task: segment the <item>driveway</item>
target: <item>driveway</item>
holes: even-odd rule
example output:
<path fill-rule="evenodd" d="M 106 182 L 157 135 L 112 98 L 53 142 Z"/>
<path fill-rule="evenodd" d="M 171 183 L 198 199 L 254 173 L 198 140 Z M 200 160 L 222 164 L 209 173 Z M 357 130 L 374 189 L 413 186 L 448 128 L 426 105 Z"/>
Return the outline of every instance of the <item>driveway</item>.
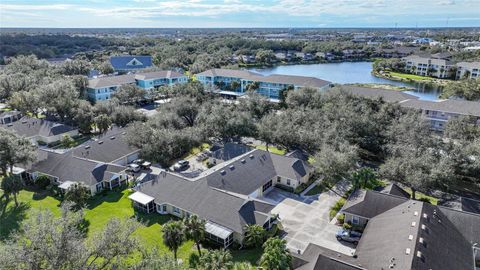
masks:
<path fill-rule="evenodd" d="M 335 234 L 341 227 L 329 223 L 329 209 L 341 197 L 334 192 L 329 191 L 321 194 L 316 198 L 304 198 L 297 200 L 294 198 L 285 198 L 279 202 L 277 206 L 272 211 L 273 214 L 279 214 L 279 219 L 286 234 L 284 238 L 287 242 L 287 246 L 291 251 L 297 253 L 299 250 L 302 254 L 310 242 L 311 243 L 351 256 L 355 251 L 354 245 L 344 242 L 337 241 Z"/>

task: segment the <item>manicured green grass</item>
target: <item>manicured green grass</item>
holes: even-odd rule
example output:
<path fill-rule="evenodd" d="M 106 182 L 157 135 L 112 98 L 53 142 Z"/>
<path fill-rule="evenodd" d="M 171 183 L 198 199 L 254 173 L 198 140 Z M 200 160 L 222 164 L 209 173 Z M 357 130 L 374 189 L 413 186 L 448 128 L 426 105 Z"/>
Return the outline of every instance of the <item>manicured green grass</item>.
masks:
<path fill-rule="evenodd" d="M 439 80 L 436 78 L 430 77 L 417 75 L 413 74 L 402 73 L 396 72 L 389 72 L 390 75 L 393 76 L 406 79 L 417 80 Z"/>
<path fill-rule="evenodd" d="M 286 150 L 285 149 L 281 149 L 273 146 L 269 146 L 268 149 L 269 152 L 280 155 L 284 155 L 286 154 Z M 264 145 L 259 145 L 255 146 L 256 149 L 265 150 L 266 152 L 266 146 Z"/>
<path fill-rule="evenodd" d="M 233 250 L 231 251 L 234 263 L 235 262 L 240 262 L 247 261 L 251 263 L 253 265 L 258 265 L 258 263 L 263 252 L 263 250 L 261 247 L 253 249 Z"/>
<path fill-rule="evenodd" d="M 122 191 L 114 191 L 93 197 L 85 211 L 85 218 L 89 225 L 88 230 L 88 236 L 90 237 L 96 232 L 102 230 L 110 218 L 127 218 L 137 216 L 137 219 L 143 223 L 135 233 L 143 244 L 148 248 L 156 247 L 161 253 L 171 253 L 163 243 L 161 227 L 164 224 L 173 217 L 167 216 L 163 216 L 156 214 L 145 214 L 136 212 L 127 196 L 131 194 L 129 190 Z M 56 215 L 60 215 L 60 201 L 44 192 L 41 194 L 25 190 L 20 192 L 18 199 L 21 206 L 16 209 L 13 200 L 8 204 L 5 216 L 0 218 L 0 239 L 4 239 L 12 232 L 20 227 L 21 222 L 25 219 L 30 217 L 35 210 L 49 209 Z M 190 254 L 194 251 L 193 246 L 193 242 L 189 241 L 182 245 L 178 251 L 178 256 L 185 261 L 189 258 Z"/>
<path fill-rule="evenodd" d="M 438 199 L 434 197 L 428 195 L 418 191 L 416 191 L 415 194 L 415 199 L 418 200 L 423 201 L 427 201 L 433 205 L 437 205 L 438 203 Z M 412 196 L 412 192 L 411 188 L 405 188 L 405 191 L 411 195 L 409 196 Z"/>
<path fill-rule="evenodd" d="M 330 188 L 323 183 L 320 183 L 316 185 L 305 194 L 306 196 L 310 196 L 319 194 L 324 192 L 328 190 Z"/>
<path fill-rule="evenodd" d="M 132 191 L 126 190 L 106 192 L 95 196 L 89 201 L 88 206 L 85 210 L 85 218 L 89 225 L 88 230 L 88 237 L 92 237 L 95 232 L 101 231 L 111 218 L 125 218 L 136 217 L 141 223 L 141 225 L 134 234 L 139 238 L 140 242 L 150 249 L 155 247 L 160 253 L 173 254 L 163 243 L 162 232 L 162 225 L 175 217 L 159 215 L 155 213 L 147 214 L 135 211 L 128 197 Z M 7 238 L 9 234 L 20 228 L 21 222 L 30 217 L 37 210 L 51 210 L 56 216 L 60 215 L 60 200 L 50 195 L 47 191 L 24 190 L 19 193 L 18 199 L 20 206 L 16 209 L 14 204 L 13 199 L 9 202 L 5 215 L 0 218 L 0 240 Z M 233 250 L 232 253 L 235 261 L 247 261 L 255 263 L 261 255 L 261 251 L 257 250 Z M 178 257 L 187 263 L 192 253 L 196 253 L 196 249 L 192 241 L 187 241 L 182 245 L 178 251 Z"/>

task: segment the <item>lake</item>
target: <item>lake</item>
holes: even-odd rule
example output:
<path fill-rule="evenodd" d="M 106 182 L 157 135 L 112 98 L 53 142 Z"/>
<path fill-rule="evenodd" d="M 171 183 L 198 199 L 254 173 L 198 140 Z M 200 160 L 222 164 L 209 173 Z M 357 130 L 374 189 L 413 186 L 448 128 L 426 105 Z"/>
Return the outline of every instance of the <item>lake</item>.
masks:
<path fill-rule="evenodd" d="M 265 75 L 275 74 L 294 75 L 317 77 L 318 78 L 341 84 L 364 83 L 370 83 L 389 84 L 399 86 L 409 87 L 413 90 L 404 92 L 420 97 L 420 99 L 429 100 L 438 100 L 441 90 L 436 87 L 433 87 L 418 83 L 410 83 L 393 81 L 376 77 L 371 74 L 372 68 L 372 62 L 343 62 L 341 63 L 309 64 L 295 65 L 283 65 L 267 68 L 251 68 L 250 70 Z"/>

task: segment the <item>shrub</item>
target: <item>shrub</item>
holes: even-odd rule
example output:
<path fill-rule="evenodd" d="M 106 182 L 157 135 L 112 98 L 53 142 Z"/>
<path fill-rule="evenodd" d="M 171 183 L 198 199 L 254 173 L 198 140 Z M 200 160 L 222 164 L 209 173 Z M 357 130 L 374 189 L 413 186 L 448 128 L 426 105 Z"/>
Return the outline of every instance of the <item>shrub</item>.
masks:
<path fill-rule="evenodd" d="M 346 200 L 344 198 L 340 198 L 330 210 L 329 215 L 331 220 L 332 219 L 333 219 L 343 206 L 345 204 Z"/>
<path fill-rule="evenodd" d="M 343 226 L 343 228 L 346 230 L 351 230 L 352 229 L 352 225 L 351 224 L 347 222 L 348 223 L 344 223 Z"/>
<path fill-rule="evenodd" d="M 40 175 L 35 179 L 35 183 L 40 189 L 44 189 L 44 191 L 49 184 L 50 186 L 51 181 L 49 177 L 45 175 Z"/>
<path fill-rule="evenodd" d="M 61 140 L 61 145 L 65 148 L 69 148 L 73 146 L 74 146 L 75 142 L 75 140 L 67 134 L 68 135 L 64 135 L 64 136 Z"/>
<path fill-rule="evenodd" d="M 339 223 L 340 224 L 344 224 L 345 219 L 345 215 L 343 214 L 339 214 L 341 215 L 338 215 L 337 219 Z"/>

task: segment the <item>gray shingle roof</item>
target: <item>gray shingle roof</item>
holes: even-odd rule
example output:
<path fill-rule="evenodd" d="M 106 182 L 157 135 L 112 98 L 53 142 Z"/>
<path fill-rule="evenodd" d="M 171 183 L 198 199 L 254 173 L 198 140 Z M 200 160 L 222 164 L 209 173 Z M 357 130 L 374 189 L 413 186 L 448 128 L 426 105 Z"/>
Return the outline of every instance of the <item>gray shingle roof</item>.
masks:
<path fill-rule="evenodd" d="M 136 79 L 143 80 L 147 80 L 163 78 L 176 78 L 186 76 L 181 73 L 175 71 L 167 70 L 162 70 L 164 71 L 159 71 L 143 73 L 137 73 L 135 76 Z"/>
<path fill-rule="evenodd" d="M 357 190 L 351 194 L 341 211 L 347 213 L 370 219 L 403 203 L 409 199 L 405 199 L 407 198 L 377 192 L 369 190 Z"/>
<path fill-rule="evenodd" d="M 345 255 L 314 244 L 310 243 L 307 247 L 305 251 L 301 255 L 293 254 L 293 269 L 300 270 L 362 270 L 366 269 L 357 265 L 358 261 L 354 258 L 350 256 Z"/>
<path fill-rule="evenodd" d="M 340 89 L 349 93 L 356 95 L 362 96 L 368 98 L 381 98 L 388 102 L 399 102 L 411 99 L 415 100 L 419 98 L 418 97 L 399 91 L 386 89 L 374 88 L 363 87 L 350 85 L 344 85 L 339 88 L 335 87 L 329 90 L 334 91 Z"/>
<path fill-rule="evenodd" d="M 125 75 L 111 76 L 95 78 L 89 80 L 88 85 L 89 88 L 102 88 L 118 86 L 125 84 L 131 84 L 136 82 L 135 79 L 135 74 L 127 74 Z"/>
<path fill-rule="evenodd" d="M 410 194 L 403 189 L 401 187 L 394 183 L 392 183 L 388 185 L 381 190 L 382 193 L 386 193 L 392 195 L 403 197 L 409 199 L 410 199 Z"/>
<path fill-rule="evenodd" d="M 109 180 L 112 176 L 125 170 L 125 167 L 115 165 L 100 163 L 74 157 L 71 152 L 69 152 L 62 154 L 52 152 L 44 150 L 38 150 L 38 155 L 37 162 L 31 165 L 28 170 L 32 172 L 38 172 L 56 177 L 62 182 L 69 181 L 85 183 L 88 187 L 104 180 Z"/>
<path fill-rule="evenodd" d="M 455 210 L 450 208 L 444 207 L 438 207 L 443 214 L 455 225 L 458 230 L 466 239 L 472 243 L 480 243 L 480 215 L 478 214 Z"/>
<path fill-rule="evenodd" d="M 13 130 L 18 134 L 27 137 L 31 137 L 39 135 L 45 137 L 55 136 L 75 130 L 75 128 L 64 124 L 58 123 L 43 119 L 32 118 L 25 116 L 17 121 L 7 124 L 0 125 L 0 127 Z"/>
<path fill-rule="evenodd" d="M 466 115 L 479 116 L 480 118 L 480 102 L 469 101 L 459 100 L 453 100 L 449 99 L 447 100 L 436 101 L 414 100 L 409 100 L 401 103 L 401 106 L 410 108 L 428 110 L 438 111 L 450 113 Z"/>
<path fill-rule="evenodd" d="M 394 263 L 394 269 L 430 269 L 445 270 L 456 269 L 461 270 L 473 269 L 473 257 L 471 245 L 457 230 L 454 225 L 439 211 L 437 207 L 426 203 L 415 201 L 407 201 L 373 218 L 369 222 L 357 247 L 355 255 L 360 263 L 368 269 L 389 269 L 390 265 Z"/>
<path fill-rule="evenodd" d="M 205 176 L 210 186 L 221 189 L 246 195 L 250 194 L 276 176 L 281 176 L 296 180 L 299 180 L 306 175 L 309 169 L 307 164 L 296 158 L 277 155 L 266 151 L 256 149 L 238 157 L 225 165 L 222 169 L 213 172 Z"/>
<path fill-rule="evenodd" d="M 255 211 L 267 214 L 273 207 L 272 205 L 248 202 L 245 198 L 238 197 L 223 191 L 210 187 L 204 178 L 194 181 L 166 172 L 162 172 L 156 180 L 147 182 L 138 187 L 137 190 L 155 198 L 155 203 L 166 203 L 170 204 L 218 224 L 242 234 L 245 224 L 255 224 L 259 222 L 258 215 L 255 215 Z"/>
<path fill-rule="evenodd" d="M 258 77 L 259 74 L 249 71 L 245 70 L 223 69 L 211 69 L 197 74 L 195 75 L 200 76 L 214 76 L 229 77 L 242 78 L 250 76 L 257 75 Z"/>
<path fill-rule="evenodd" d="M 216 188 L 233 192 L 246 195 L 250 194 L 276 176 L 275 168 L 271 157 L 267 152 L 259 150 L 253 150 L 245 155 L 241 156 L 230 162 L 221 169 L 215 171 L 205 177 L 209 185 Z"/>
<path fill-rule="evenodd" d="M 73 150 L 73 155 L 78 157 L 107 163 L 112 162 L 133 154 L 139 152 L 140 150 L 136 148 L 129 145 L 126 140 L 126 128 L 113 128 L 104 134 L 97 137 L 79 146 Z"/>
<path fill-rule="evenodd" d="M 313 77 L 300 76 L 288 75 L 274 74 L 266 76 L 256 73 L 250 71 L 242 70 L 218 69 L 211 69 L 197 74 L 197 76 L 213 76 L 232 77 L 239 78 L 250 81 L 258 82 L 262 82 L 284 84 L 289 84 L 294 85 L 298 87 L 309 87 L 320 88 L 330 84 L 330 82 Z"/>

